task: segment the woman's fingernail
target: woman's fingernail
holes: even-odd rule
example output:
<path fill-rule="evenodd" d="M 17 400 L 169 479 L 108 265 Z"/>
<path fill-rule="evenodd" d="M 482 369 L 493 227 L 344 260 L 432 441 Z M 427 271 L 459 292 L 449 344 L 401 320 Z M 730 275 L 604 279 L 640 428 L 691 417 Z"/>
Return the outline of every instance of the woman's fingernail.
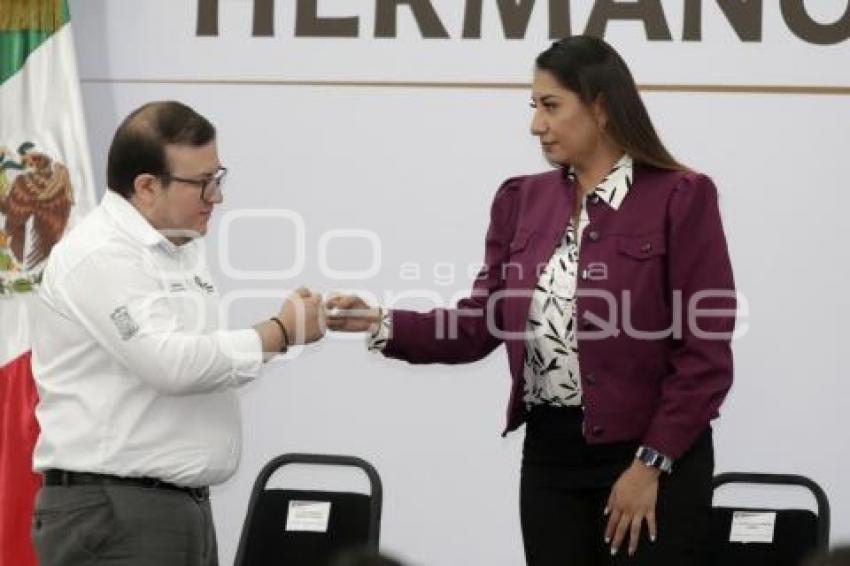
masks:
<path fill-rule="evenodd" d="M 616 556 L 618 550 L 616 547 L 612 547 L 610 552 L 611 556 Z"/>
<path fill-rule="evenodd" d="M 606 536 L 604 537 L 604 541 L 606 544 L 610 544 L 611 540 L 610 537 Z"/>
<path fill-rule="evenodd" d="M 603 513 L 606 517 L 610 512 L 610 511 L 609 507 L 606 506 L 604 509 Z"/>
<path fill-rule="evenodd" d="M 656 536 L 654 535 L 653 534 L 650 538 L 651 542 L 656 542 Z"/>

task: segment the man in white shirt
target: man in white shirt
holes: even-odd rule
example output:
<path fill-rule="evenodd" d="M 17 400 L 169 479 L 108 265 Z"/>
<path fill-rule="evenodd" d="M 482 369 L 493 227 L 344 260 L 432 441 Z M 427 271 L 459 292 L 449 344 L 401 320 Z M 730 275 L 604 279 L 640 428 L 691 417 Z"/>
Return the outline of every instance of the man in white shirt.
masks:
<path fill-rule="evenodd" d="M 323 336 L 321 297 L 303 288 L 286 298 L 277 315 L 246 330 L 221 330 L 217 322 L 218 296 L 205 263 L 200 241 L 215 206 L 223 201 L 222 182 L 226 173 L 218 158 L 214 126 L 192 109 L 178 102 L 155 102 L 135 110 L 118 128 L 108 154 L 108 189 L 100 205 L 52 250 L 33 309 L 33 370 L 41 399 L 35 411 L 41 428 L 34 455 L 34 467 L 44 475 L 44 486 L 37 497 L 32 535 L 41 566 L 107 563 L 114 565 L 216 565 L 218 560 L 207 486 L 225 481 L 236 469 L 241 451 L 241 422 L 235 388 L 258 377 L 263 362 L 293 344 L 311 343 Z"/>

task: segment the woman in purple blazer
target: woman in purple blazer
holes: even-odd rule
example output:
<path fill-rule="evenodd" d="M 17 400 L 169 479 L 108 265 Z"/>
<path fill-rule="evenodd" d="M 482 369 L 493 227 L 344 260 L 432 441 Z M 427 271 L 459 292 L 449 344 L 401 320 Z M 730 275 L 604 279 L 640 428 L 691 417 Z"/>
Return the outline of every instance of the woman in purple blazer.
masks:
<path fill-rule="evenodd" d="M 693 565 L 704 560 L 712 492 L 713 450 L 710 425 L 732 382 L 731 334 L 734 328 L 735 296 L 733 278 L 718 207 L 718 194 L 710 178 L 684 167 L 669 154 L 656 133 L 627 66 L 615 50 L 601 39 L 577 35 L 557 42 L 537 57 L 532 94 L 532 131 L 555 170 L 507 180 L 495 194 L 485 245 L 485 264 L 469 296 L 453 308 L 419 312 L 371 308 L 356 296 L 329 299 L 328 328 L 343 331 L 372 331 L 372 347 L 391 357 L 414 363 L 463 363 L 477 361 L 505 343 L 513 381 L 505 433 L 526 423 L 520 490 L 521 522 L 527 562 L 532 565 Z"/>

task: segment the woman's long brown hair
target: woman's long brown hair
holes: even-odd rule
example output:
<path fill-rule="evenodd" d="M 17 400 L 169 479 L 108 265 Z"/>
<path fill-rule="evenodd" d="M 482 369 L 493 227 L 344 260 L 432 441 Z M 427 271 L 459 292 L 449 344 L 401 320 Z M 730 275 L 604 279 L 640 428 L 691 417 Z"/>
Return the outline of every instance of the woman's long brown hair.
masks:
<path fill-rule="evenodd" d="M 584 104 L 589 105 L 600 99 L 608 115 L 607 132 L 616 143 L 637 162 L 668 170 L 688 170 L 670 154 L 661 141 L 653 125 L 630 71 L 622 58 L 608 43 L 597 37 L 580 35 L 566 38 L 556 42 L 536 58 L 536 68 L 550 72 L 561 85 L 577 94 Z"/>

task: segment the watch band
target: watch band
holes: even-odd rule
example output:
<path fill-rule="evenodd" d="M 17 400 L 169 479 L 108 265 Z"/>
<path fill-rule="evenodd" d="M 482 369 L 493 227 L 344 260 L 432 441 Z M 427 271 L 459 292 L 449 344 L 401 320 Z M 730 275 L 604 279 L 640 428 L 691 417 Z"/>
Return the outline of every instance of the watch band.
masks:
<path fill-rule="evenodd" d="M 672 472 L 673 461 L 668 457 L 647 446 L 640 446 L 636 452 L 635 457 L 645 465 L 647 466 L 668 474 Z"/>

